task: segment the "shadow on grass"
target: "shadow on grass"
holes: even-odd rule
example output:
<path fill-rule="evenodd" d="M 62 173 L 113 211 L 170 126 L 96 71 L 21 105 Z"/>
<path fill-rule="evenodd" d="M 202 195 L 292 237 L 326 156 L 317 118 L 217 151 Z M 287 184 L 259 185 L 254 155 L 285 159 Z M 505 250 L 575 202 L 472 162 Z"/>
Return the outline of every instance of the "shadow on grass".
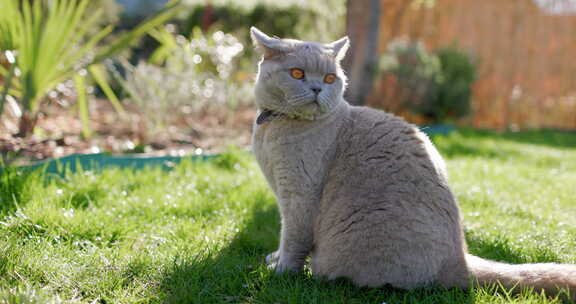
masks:
<path fill-rule="evenodd" d="M 232 241 L 224 248 L 212 251 L 208 250 L 196 255 L 184 255 L 176 258 L 172 266 L 165 275 L 161 284 L 161 302 L 166 303 L 231 303 L 238 299 L 250 296 L 251 282 L 259 276 L 258 267 L 263 261 L 266 254 L 274 250 L 277 245 L 276 234 L 279 229 L 279 219 L 277 207 L 257 207 L 245 224 L 245 228 L 236 234 Z"/>
<path fill-rule="evenodd" d="M 486 130 L 477 130 L 466 128 L 461 128 L 449 135 L 440 135 L 432 136 L 431 139 L 439 150 L 442 156 L 447 158 L 466 157 L 473 157 L 502 160 L 531 158 L 543 165 L 558 166 L 559 162 L 555 158 L 541 157 L 534 159 L 534 155 L 527 153 L 521 148 L 508 145 L 503 145 L 506 141 L 527 144 L 566 149 L 572 148 L 576 148 L 576 132 L 564 131 L 545 130 L 512 132 L 501 132 Z"/>
<path fill-rule="evenodd" d="M 160 284 L 160 303 L 237 303 L 241 302 L 268 303 L 436 303 L 446 302 L 455 303 L 473 303 L 473 297 L 470 291 L 457 289 L 425 288 L 411 291 L 407 291 L 390 288 L 358 288 L 346 280 L 328 281 L 314 278 L 308 268 L 304 273 L 277 275 L 266 269 L 264 262 L 265 255 L 276 249 L 278 241 L 279 217 L 277 207 L 256 207 L 245 224 L 245 228 L 236 234 L 232 241 L 224 248 L 195 255 L 184 255 L 175 259 L 172 266 L 167 270 Z"/>
<path fill-rule="evenodd" d="M 465 137 L 496 138 L 523 143 L 547 146 L 561 148 L 576 148 L 576 131 L 553 130 L 549 129 L 523 131 L 515 132 L 509 131 L 501 132 L 489 130 L 477 130 L 464 128 L 457 131 Z"/>
<path fill-rule="evenodd" d="M 449 158 L 460 157 L 480 157 L 490 159 L 506 159 L 518 157 L 521 154 L 516 151 L 508 149 L 507 150 L 501 149 L 495 149 L 491 147 L 476 145 L 472 142 L 457 142 L 443 143 L 437 140 L 435 142 L 437 146 L 440 151 L 442 156 Z"/>
<path fill-rule="evenodd" d="M 531 253 L 527 255 L 515 249 L 510 240 L 502 236 L 488 236 L 484 234 L 479 234 L 469 231 L 465 231 L 469 252 L 472 254 L 485 259 L 513 264 L 552 262 L 560 262 L 560 257 L 551 251 L 544 248 Z"/>

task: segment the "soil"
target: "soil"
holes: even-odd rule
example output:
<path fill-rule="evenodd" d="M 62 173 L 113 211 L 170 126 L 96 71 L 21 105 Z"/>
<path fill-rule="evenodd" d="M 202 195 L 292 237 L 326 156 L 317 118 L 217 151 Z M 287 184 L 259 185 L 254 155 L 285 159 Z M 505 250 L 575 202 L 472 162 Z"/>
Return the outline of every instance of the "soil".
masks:
<path fill-rule="evenodd" d="M 158 156 L 166 155 L 181 156 L 192 154 L 210 154 L 222 152 L 232 146 L 243 148 L 248 146 L 250 142 L 251 126 L 256 113 L 255 107 L 246 107 L 234 109 L 207 109 L 199 113 L 189 113 L 184 109 L 174 109 L 168 126 L 152 128 L 146 122 L 145 117 L 134 108 L 127 106 L 126 114 L 118 115 L 106 100 L 97 100 L 91 103 L 90 112 L 91 136 L 85 138 L 82 134 L 82 124 L 73 106 L 55 103 L 45 106 L 40 115 L 33 135 L 27 138 L 16 137 L 18 120 L 16 114 L 6 110 L 0 121 L 0 156 L 4 165 L 24 165 L 36 161 L 51 158 L 57 158 L 76 153 L 109 153 L 113 154 L 132 153 L 139 153 L 143 155 Z"/>

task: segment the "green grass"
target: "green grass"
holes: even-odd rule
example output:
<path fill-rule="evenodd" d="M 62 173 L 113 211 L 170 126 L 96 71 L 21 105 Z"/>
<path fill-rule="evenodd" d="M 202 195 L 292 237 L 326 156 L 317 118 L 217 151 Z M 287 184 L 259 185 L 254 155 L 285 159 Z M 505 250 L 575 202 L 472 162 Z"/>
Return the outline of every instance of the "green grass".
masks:
<path fill-rule="evenodd" d="M 430 303 L 543 303 L 560 302 L 528 291 L 517 295 L 509 295 L 494 288 L 477 288 L 466 291 L 429 288 L 408 292 L 386 288 L 376 289 L 358 289 L 346 281 L 328 282 L 315 279 L 309 274 L 274 276 L 263 264 L 264 255 L 276 249 L 278 240 L 279 218 L 275 202 L 251 156 L 235 152 L 205 164 L 184 163 L 170 172 L 153 169 L 138 171 L 108 169 L 101 173 L 85 172 L 69 175 L 65 178 L 45 178 L 41 174 L 23 175 L 7 170 L 0 177 L 0 303 L 44 303 L 48 302 L 115 303 Z M 479 256 L 509 262 L 576 262 L 576 134 L 547 131 L 498 135 L 491 132 L 464 130 L 448 135 L 433 138 L 447 161 L 453 189 L 460 202 L 470 251 Z"/>

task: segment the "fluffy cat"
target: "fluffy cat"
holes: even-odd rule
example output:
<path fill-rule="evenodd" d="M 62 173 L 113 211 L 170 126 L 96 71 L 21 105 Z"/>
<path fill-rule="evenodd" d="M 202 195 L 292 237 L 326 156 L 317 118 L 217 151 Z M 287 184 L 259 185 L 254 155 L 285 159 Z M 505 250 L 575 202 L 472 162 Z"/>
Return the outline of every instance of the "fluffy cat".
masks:
<path fill-rule="evenodd" d="M 435 284 L 447 287 L 468 288 L 473 281 L 483 284 L 498 282 L 508 288 L 529 286 L 553 294 L 560 288 L 570 289 L 573 298 L 576 291 L 576 265 L 552 264 L 512 265 L 485 260 L 467 253 L 458 206 L 448 184 L 444 162 L 428 138 L 414 126 L 391 114 L 363 107 L 350 106 L 343 97 L 347 79 L 339 64 L 350 44 L 347 37 L 328 44 L 273 38 L 252 27 L 251 33 L 255 46 L 264 54 L 259 66 L 255 90 L 259 114 L 254 125 L 253 150 L 260 166 L 278 201 L 282 222 L 279 250 L 267 256 L 267 263 L 278 272 L 302 270 L 307 257 L 311 256 L 311 268 L 314 275 L 332 279 L 343 277 L 351 279 L 356 285 L 373 287 L 387 285 L 407 289 Z"/>

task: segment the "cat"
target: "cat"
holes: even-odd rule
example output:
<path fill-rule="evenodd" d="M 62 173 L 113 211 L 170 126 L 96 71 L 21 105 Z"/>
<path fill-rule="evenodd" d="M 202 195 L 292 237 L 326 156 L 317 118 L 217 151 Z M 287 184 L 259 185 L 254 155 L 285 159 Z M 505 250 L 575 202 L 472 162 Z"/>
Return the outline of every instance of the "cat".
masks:
<path fill-rule="evenodd" d="M 262 54 L 255 85 L 256 102 L 259 112 L 253 128 L 253 152 L 266 179 L 277 199 L 281 216 L 281 232 L 279 249 L 266 257 L 269 267 L 277 272 L 302 271 L 306 258 L 311 257 L 310 267 L 314 275 L 328 279 L 347 278 L 359 286 L 376 287 L 388 285 L 403 289 L 409 289 L 433 285 L 467 288 L 474 284 L 486 285 L 498 282 L 506 288 L 529 287 L 555 295 L 560 288 L 569 289 L 573 298 L 576 291 L 576 265 L 546 263 L 513 265 L 485 260 L 467 253 L 459 209 L 448 183 L 447 172 L 442 158 L 426 135 L 403 119 L 379 110 L 348 105 L 343 96 L 347 79 L 340 65 L 350 45 L 347 36 L 328 44 L 270 37 L 253 26 L 250 34 L 256 47 Z"/>

